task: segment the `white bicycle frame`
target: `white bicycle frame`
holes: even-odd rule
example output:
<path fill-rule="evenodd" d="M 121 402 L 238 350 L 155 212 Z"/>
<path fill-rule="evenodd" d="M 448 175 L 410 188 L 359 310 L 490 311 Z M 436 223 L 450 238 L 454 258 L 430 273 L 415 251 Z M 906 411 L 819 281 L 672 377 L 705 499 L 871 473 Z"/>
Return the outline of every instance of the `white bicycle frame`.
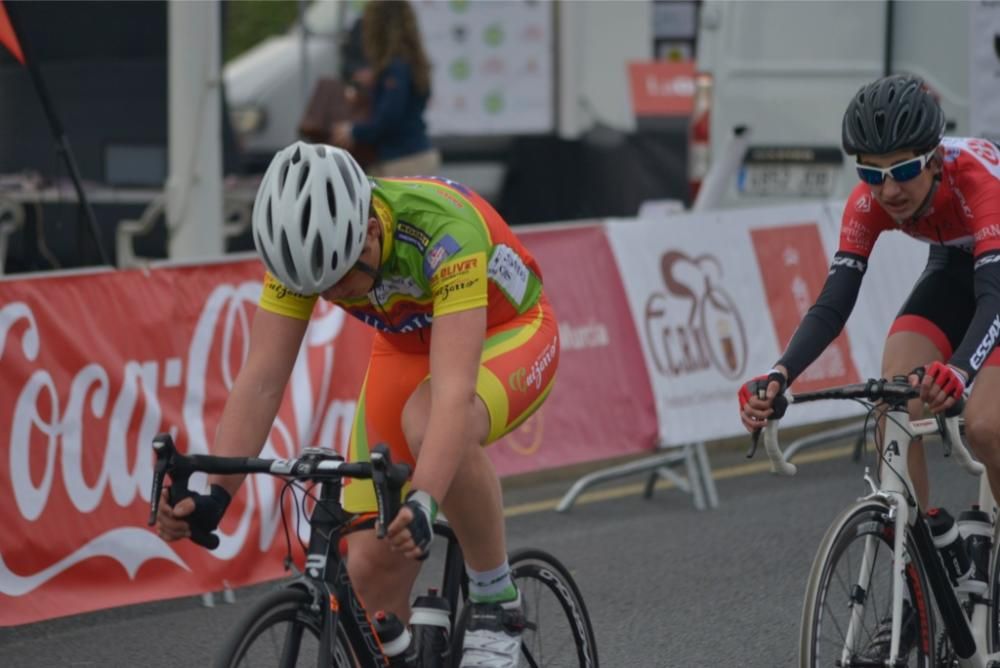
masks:
<path fill-rule="evenodd" d="M 919 436 L 939 434 L 952 446 L 952 454 L 965 471 L 980 480 L 978 498 L 980 508 L 987 510 L 994 526 L 988 577 L 992 577 L 993 562 L 996 557 L 998 536 L 997 505 L 993 497 L 983 465 L 973 459 L 962 441 L 960 430 L 962 418 L 958 416 L 940 420 L 933 418 L 910 421 L 907 411 L 887 411 L 880 469 L 879 483 L 872 479 L 866 466 L 865 477 L 873 492 L 860 500 L 881 499 L 889 505 L 889 516 L 894 522 L 892 617 L 890 655 L 887 665 L 892 666 L 898 658 L 905 584 L 904 580 L 907 526 L 912 527 L 918 516 L 907 500 L 916 498 L 907 463 L 911 439 Z M 971 620 L 962 615 L 975 641 L 976 649 L 972 657 L 958 659 L 960 668 L 987 668 L 990 661 L 1000 661 L 1000 652 L 986 655 L 989 607 L 983 602 L 976 602 Z M 781 475 L 795 475 L 796 467 L 785 459 L 778 440 L 778 420 L 768 421 L 763 431 L 764 442 L 773 473 Z M 846 634 L 841 665 L 848 665 L 864 611 L 863 605 L 855 602 Z M 869 569 L 876 548 L 877 538 L 869 537 L 866 543 L 857 585 L 867 592 L 869 585 Z M 794 396 L 787 392 L 788 403 L 794 403 Z"/>

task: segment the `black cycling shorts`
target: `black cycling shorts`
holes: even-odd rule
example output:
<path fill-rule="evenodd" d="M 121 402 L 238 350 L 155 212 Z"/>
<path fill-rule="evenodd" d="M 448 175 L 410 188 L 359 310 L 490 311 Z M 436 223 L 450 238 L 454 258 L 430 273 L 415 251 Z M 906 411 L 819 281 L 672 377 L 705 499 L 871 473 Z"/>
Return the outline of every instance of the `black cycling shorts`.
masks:
<path fill-rule="evenodd" d="M 929 338 L 941 352 L 943 359 L 948 360 L 961 342 L 972 320 L 976 307 L 973 274 L 973 256 L 962 250 L 940 246 L 932 246 L 927 265 L 898 314 L 890 330 L 890 335 L 902 331 L 914 332 Z"/>

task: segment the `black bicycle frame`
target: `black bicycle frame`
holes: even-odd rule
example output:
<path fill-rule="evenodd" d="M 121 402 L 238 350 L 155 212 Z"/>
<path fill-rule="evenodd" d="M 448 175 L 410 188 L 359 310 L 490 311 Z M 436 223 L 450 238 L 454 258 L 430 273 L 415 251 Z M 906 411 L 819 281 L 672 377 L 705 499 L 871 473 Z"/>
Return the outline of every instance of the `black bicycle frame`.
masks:
<path fill-rule="evenodd" d="M 958 657 L 966 659 L 974 655 L 977 649 L 964 612 L 936 547 L 927 524 L 921 515 L 912 526 L 914 541 L 919 557 L 927 572 L 929 583 L 940 613 L 945 624 L 952 647 Z"/>
<path fill-rule="evenodd" d="M 355 654 L 364 647 L 366 655 L 360 658 L 362 665 L 377 665 L 385 660 L 378 638 L 367 614 L 351 585 L 345 562 L 340 556 L 339 545 L 330 540 L 344 535 L 342 530 L 349 518 L 346 514 L 329 512 L 331 508 L 337 508 L 342 486 L 341 480 L 329 480 L 321 483 L 320 498 L 310 518 L 310 540 L 306 561 L 306 578 L 319 586 L 324 598 L 319 601 L 323 622 L 321 631 L 319 665 L 332 666 L 332 653 L 337 638 L 336 630 L 339 617 L 344 613 L 343 625 Z"/>

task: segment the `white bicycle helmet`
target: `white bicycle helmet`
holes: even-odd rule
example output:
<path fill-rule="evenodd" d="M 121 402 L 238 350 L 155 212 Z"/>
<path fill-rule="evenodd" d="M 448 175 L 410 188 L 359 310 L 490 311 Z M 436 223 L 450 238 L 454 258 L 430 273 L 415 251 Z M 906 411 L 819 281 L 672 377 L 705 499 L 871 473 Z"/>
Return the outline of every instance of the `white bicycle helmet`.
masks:
<path fill-rule="evenodd" d="M 253 237 L 257 251 L 270 272 L 287 288 L 304 295 L 319 294 L 337 283 L 356 263 L 363 249 L 367 227 L 372 185 L 352 156 L 346 150 L 324 145 L 312 145 L 298 141 L 275 154 L 257 191 L 252 216 Z"/>

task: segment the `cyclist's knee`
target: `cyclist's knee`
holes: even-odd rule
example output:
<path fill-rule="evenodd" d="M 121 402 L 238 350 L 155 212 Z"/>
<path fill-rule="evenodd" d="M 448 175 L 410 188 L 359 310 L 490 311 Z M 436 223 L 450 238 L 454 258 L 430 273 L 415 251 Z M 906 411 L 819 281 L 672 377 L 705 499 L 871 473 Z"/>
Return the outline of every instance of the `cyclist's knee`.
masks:
<path fill-rule="evenodd" d="M 995 411 L 978 410 L 978 405 L 970 404 L 965 413 L 965 435 L 971 448 L 978 459 L 988 463 L 991 459 L 1000 462 L 1000 421 Z"/>

